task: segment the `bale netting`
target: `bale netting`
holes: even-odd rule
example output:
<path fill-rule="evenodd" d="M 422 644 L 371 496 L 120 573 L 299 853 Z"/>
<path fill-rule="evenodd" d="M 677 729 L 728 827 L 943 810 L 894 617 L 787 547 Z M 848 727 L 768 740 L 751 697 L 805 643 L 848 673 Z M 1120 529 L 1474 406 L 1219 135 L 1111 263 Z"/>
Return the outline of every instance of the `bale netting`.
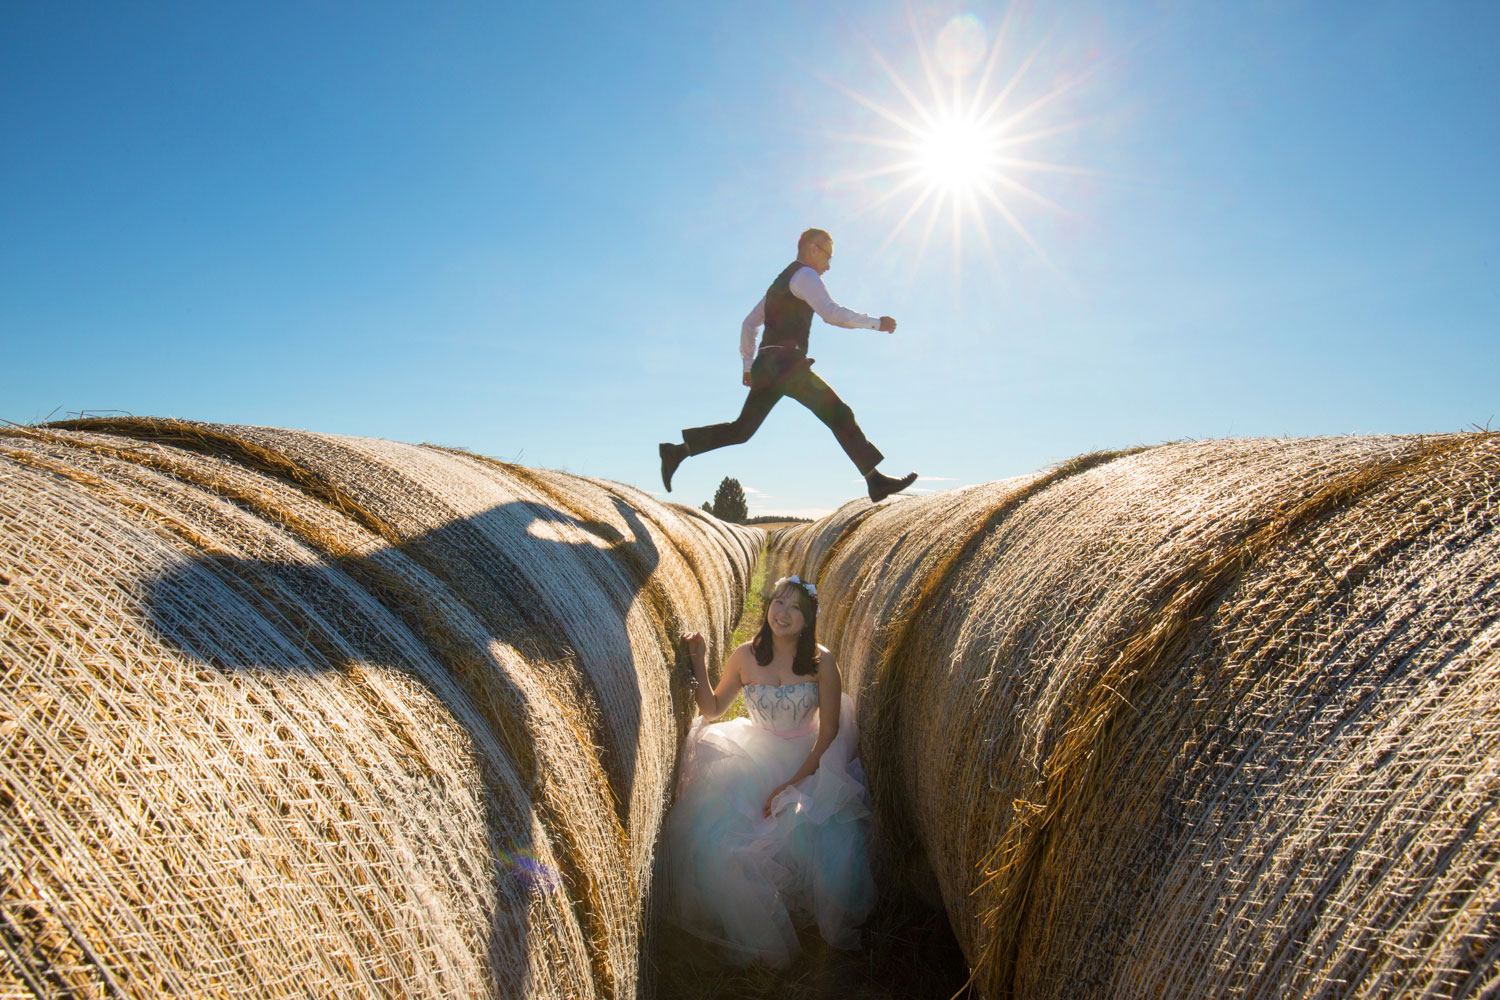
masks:
<path fill-rule="evenodd" d="M 128 418 L 0 430 L 0 996 L 431 997 L 629 997 L 637 995 L 653 853 L 691 703 L 675 641 L 681 626 L 701 626 L 718 652 L 732 631 L 762 536 L 615 483 L 504 464 L 455 450 L 272 429 Z"/>
<path fill-rule="evenodd" d="M 983 997 L 1471 997 L 1500 995 L 1500 434 L 1194 442 L 1084 457 L 1037 475 L 878 506 L 854 502 L 822 522 L 772 533 L 767 578 L 798 571 L 819 583 L 823 639 L 836 649 L 858 703 L 888 878 L 912 855 L 930 872 Z"/>

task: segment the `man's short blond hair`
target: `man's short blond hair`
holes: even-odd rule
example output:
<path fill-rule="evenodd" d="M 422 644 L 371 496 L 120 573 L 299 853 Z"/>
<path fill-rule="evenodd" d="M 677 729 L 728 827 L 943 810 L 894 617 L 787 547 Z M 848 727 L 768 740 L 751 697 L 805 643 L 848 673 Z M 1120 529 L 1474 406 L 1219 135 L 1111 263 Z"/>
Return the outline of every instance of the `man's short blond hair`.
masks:
<path fill-rule="evenodd" d="M 831 245 L 832 241 L 831 233 L 819 228 L 809 228 L 800 235 L 797 247 L 799 256 L 810 243 L 821 240 Z"/>

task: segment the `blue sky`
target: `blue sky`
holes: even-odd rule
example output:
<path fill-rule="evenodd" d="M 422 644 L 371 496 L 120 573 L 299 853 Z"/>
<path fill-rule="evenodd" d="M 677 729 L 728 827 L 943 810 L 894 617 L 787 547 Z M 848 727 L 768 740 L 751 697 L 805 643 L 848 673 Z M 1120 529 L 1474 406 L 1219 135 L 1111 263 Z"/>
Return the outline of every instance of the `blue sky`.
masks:
<path fill-rule="evenodd" d="M 811 353 L 898 474 L 915 468 L 928 490 L 1013 476 L 1089 450 L 1187 438 L 1460 430 L 1500 412 L 1500 60 L 1500 4 L 1276 2 L 798 4 L 5 4 L 0 19 L 0 417 L 24 423 L 71 412 L 114 410 L 441 443 L 658 490 L 656 444 L 690 425 L 730 419 L 740 408 L 738 325 L 811 224 L 831 230 L 837 247 L 827 287 L 842 305 L 899 319 L 895 336 L 814 325 Z M 911 139 L 904 127 L 937 106 L 921 54 L 927 52 L 942 94 L 999 93 L 1017 145 L 993 190 L 1025 237 L 981 194 L 958 216 L 929 217 L 900 172 L 867 176 L 908 156 L 883 144 Z M 783 401 L 751 443 L 689 460 L 670 498 L 698 505 L 729 475 L 749 488 L 753 513 L 817 513 L 863 492 L 829 433 L 797 404 Z M 969 73 L 938 58 L 943 29 L 964 16 L 987 61 Z"/>

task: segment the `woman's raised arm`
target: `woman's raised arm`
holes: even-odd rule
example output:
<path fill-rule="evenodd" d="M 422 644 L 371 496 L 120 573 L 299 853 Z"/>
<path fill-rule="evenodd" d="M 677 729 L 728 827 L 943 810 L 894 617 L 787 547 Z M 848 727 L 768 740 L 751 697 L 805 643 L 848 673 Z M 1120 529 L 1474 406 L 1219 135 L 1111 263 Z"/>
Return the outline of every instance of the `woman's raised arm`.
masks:
<path fill-rule="evenodd" d="M 706 641 L 700 631 L 682 633 L 692 665 L 693 674 L 696 682 L 694 692 L 699 711 L 706 720 L 712 721 L 722 716 L 733 703 L 742 686 L 739 665 L 737 658 L 744 647 L 735 650 L 725 663 L 720 682 L 714 687 L 710 685 L 706 665 Z"/>

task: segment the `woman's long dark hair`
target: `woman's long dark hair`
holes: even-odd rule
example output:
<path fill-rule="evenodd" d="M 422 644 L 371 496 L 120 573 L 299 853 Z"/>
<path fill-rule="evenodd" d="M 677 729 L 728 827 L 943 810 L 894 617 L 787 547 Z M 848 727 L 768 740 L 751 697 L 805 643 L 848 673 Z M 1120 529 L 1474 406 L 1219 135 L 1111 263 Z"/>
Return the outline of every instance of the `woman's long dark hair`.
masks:
<path fill-rule="evenodd" d="M 788 582 L 782 586 L 791 587 L 798 594 L 799 607 L 804 617 L 804 626 L 799 635 L 796 652 L 793 662 L 793 673 L 800 676 L 816 675 L 819 664 L 819 656 L 816 638 L 817 600 L 802 585 Z M 752 647 L 757 663 L 763 666 L 768 665 L 774 657 L 773 633 L 769 623 L 769 600 L 764 609 L 762 626 L 752 641 Z M 770 599 L 775 597 L 774 591 Z"/>

